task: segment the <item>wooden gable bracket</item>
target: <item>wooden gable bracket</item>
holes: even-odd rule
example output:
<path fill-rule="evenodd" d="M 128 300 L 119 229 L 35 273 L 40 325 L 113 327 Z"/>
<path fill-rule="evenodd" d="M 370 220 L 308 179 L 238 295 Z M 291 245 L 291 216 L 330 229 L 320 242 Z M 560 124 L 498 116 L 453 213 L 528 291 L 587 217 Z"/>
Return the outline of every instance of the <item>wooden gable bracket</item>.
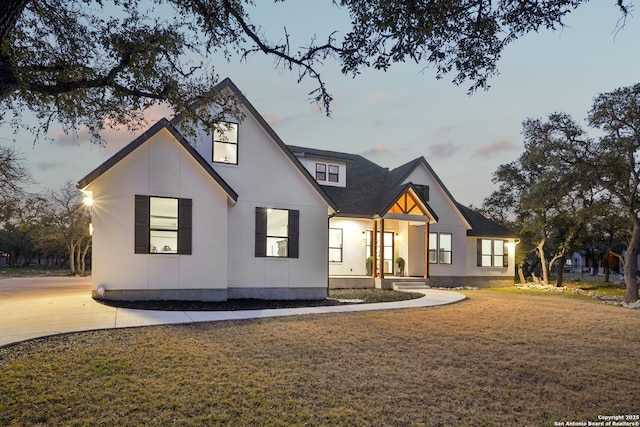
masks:
<path fill-rule="evenodd" d="M 388 212 L 396 214 L 407 214 L 414 215 L 429 216 L 428 212 L 424 209 L 412 193 L 407 189 L 404 193 L 400 195 L 394 204 Z"/>

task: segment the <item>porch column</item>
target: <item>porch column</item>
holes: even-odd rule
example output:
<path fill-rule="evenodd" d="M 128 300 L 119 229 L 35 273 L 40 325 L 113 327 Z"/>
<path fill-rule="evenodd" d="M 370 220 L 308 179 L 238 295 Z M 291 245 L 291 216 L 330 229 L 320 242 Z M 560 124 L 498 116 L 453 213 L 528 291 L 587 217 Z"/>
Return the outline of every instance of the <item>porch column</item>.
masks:
<path fill-rule="evenodd" d="M 385 275 L 384 270 L 384 229 L 385 231 L 384 224 L 384 218 L 383 218 L 381 219 L 380 220 L 380 260 L 379 264 L 380 270 L 380 279 L 384 279 Z"/>
<path fill-rule="evenodd" d="M 372 263 L 372 277 L 377 277 L 377 264 L 376 260 L 377 256 L 377 220 L 373 219 L 373 229 L 371 241 L 371 255 L 373 260 Z"/>
<path fill-rule="evenodd" d="M 425 247 L 424 256 L 424 277 L 426 280 L 429 276 L 429 222 L 426 222 L 424 228 L 424 249 Z"/>

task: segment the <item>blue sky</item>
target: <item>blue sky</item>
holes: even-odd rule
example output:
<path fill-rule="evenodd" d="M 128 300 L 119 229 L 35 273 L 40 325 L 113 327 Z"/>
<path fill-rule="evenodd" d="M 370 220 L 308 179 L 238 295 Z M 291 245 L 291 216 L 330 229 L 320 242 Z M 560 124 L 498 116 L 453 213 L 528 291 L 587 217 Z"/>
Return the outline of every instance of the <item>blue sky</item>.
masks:
<path fill-rule="evenodd" d="M 456 86 L 449 81 L 454 76 L 436 81 L 433 70 L 414 63 L 396 64 L 387 72 L 368 70 L 355 79 L 339 73 L 339 64 L 329 61 L 322 68 L 322 76 L 334 98 L 332 117 L 328 118 L 309 102 L 307 94 L 316 86 L 310 79 L 297 84 L 297 74 L 277 69 L 272 58 L 256 54 L 241 63 L 238 58 L 216 63 L 220 78 L 230 77 L 286 143 L 360 154 L 381 165 L 393 168 L 423 155 L 460 203 L 478 205 L 496 188 L 491 182 L 492 175 L 499 165 L 515 160 L 523 150 L 521 123 L 526 118 L 544 117 L 553 112 L 564 111 L 583 122 L 596 94 L 640 82 L 640 17 L 630 17 L 621 31 L 615 32 L 620 16 L 614 1 L 597 0 L 583 6 L 566 18 L 567 29 L 530 34 L 512 44 L 504 51 L 499 65 L 500 75 L 492 79 L 490 90 L 467 95 L 468 85 Z M 56 130 L 51 131 L 54 142 L 41 142 L 34 145 L 32 136 L 22 133 L 14 136 L 6 126 L 0 134 L 0 145 L 15 145 L 38 183 L 32 189 L 55 189 L 68 180 L 77 181 L 136 136 L 125 132 L 105 131 L 106 149 L 91 145 L 82 136 L 78 142 Z M 345 28 L 349 18 L 344 12 L 331 7 L 329 0 L 310 13 L 307 1 L 289 0 L 283 3 L 264 3 L 255 11 L 254 20 L 272 37 L 281 38 L 284 25 L 301 45 L 314 32 L 321 36 L 333 29 Z M 171 112 L 158 107 L 149 113 L 150 124 Z"/>

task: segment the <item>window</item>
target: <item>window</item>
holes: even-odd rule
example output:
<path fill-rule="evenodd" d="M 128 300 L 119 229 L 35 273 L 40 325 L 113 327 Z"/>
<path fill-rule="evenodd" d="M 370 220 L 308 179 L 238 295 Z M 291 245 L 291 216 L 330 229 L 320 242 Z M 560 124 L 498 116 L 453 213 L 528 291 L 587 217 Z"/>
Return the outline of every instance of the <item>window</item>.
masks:
<path fill-rule="evenodd" d="M 329 182 L 338 182 L 339 180 L 339 166 L 335 165 L 330 165 L 328 166 L 329 170 L 328 178 Z"/>
<path fill-rule="evenodd" d="M 324 163 L 315 163 L 315 175 L 316 181 L 332 182 L 337 183 L 339 182 L 339 165 L 328 165 Z"/>
<path fill-rule="evenodd" d="M 255 252 L 255 257 L 273 257 L 298 258 L 299 224 L 299 211 L 295 210 L 276 209 L 256 207 Z"/>
<path fill-rule="evenodd" d="M 316 180 L 319 181 L 326 181 L 326 175 L 327 165 L 325 164 L 320 163 L 316 163 Z"/>
<path fill-rule="evenodd" d="M 338 228 L 329 228 L 329 262 L 342 262 L 342 258 L 343 254 L 342 252 L 343 244 L 343 230 Z"/>
<path fill-rule="evenodd" d="M 163 254 L 191 254 L 192 236 L 191 224 L 192 212 L 192 199 L 186 199 L 170 198 L 135 195 L 135 253 L 142 254 L 154 253 Z"/>
<path fill-rule="evenodd" d="M 429 250 L 428 259 L 430 264 L 452 264 L 452 234 L 448 233 L 437 233 L 429 233 L 429 243 L 428 241 Z"/>
<path fill-rule="evenodd" d="M 150 197 L 150 249 L 151 253 L 177 253 L 178 229 L 178 199 L 166 198 Z"/>
<path fill-rule="evenodd" d="M 429 250 L 429 257 L 428 255 L 429 264 L 437 264 L 437 256 L 438 238 L 438 234 L 436 233 L 429 233 L 429 240 L 428 244 Z"/>
<path fill-rule="evenodd" d="M 481 267 L 508 267 L 508 252 L 507 250 L 506 241 L 501 239 L 478 239 L 478 250 L 477 265 Z"/>
<path fill-rule="evenodd" d="M 238 164 L 238 123 L 220 122 L 213 132 L 213 162 L 231 164 Z"/>
<path fill-rule="evenodd" d="M 439 233 L 439 264 L 452 264 L 452 235 L 448 233 Z"/>

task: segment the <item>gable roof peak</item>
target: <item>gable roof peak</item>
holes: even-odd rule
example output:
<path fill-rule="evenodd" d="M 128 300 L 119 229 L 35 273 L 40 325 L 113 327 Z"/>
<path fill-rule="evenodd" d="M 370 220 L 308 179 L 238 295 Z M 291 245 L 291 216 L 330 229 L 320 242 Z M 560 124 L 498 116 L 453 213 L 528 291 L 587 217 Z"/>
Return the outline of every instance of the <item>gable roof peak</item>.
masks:
<path fill-rule="evenodd" d="M 162 130 L 164 129 L 168 131 L 176 142 L 182 146 L 187 152 L 208 174 L 226 193 L 231 200 L 235 203 L 238 199 L 238 195 L 229 185 L 193 147 L 173 125 L 170 121 L 163 117 L 148 129 L 80 180 L 77 185 L 81 190 L 110 169 Z"/>

